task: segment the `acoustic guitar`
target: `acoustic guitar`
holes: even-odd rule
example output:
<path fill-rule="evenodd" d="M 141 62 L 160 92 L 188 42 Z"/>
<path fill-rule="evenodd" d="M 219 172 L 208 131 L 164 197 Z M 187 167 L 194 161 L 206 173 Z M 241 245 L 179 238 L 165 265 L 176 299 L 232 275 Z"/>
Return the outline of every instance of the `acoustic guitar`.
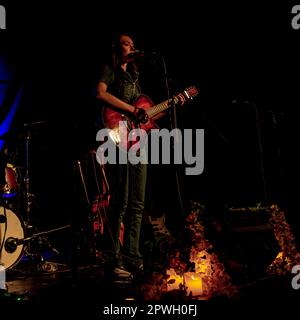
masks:
<path fill-rule="evenodd" d="M 148 116 L 148 121 L 145 123 L 137 123 L 130 114 L 123 113 L 118 109 L 108 107 L 104 107 L 102 113 L 102 118 L 104 125 L 109 131 L 110 139 L 119 147 L 124 150 L 129 150 L 133 144 L 139 141 L 130 141 L 134 139 L 128 139 L 130 131 L 134 129 L 139 131 L 139 133 L 148 134 L 151 129 L 157 129 L 159 128 L 155 121 L 156 120 L 164 115 L 164 111 L 174 106 L 183 105 L 187 101 L 192 99 L 198 95 L 198 89 L 194 86 L 190 86 L 170 99 L 155 105 L 149 97 L 141 94 L 133 104 L 137 108 L 143 108 Z M 120 127 L 120 121 L 126 125 L 126 130 L 122 130 Z M 142 135 L 139 135 L 140 141 Z"/>

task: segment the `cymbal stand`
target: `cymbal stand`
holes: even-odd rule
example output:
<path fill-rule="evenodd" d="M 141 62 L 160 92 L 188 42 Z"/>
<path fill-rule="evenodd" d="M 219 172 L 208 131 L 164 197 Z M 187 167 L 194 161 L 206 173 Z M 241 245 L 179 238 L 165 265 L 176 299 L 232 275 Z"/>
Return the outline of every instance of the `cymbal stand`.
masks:
<path fill-rule="evenodd" d="M 30 192 L 30 156 L 29 158 L 30 150 L 31 135 L 30 131 L 29 126 L 30 125 L 24 124 L 25 127 L 27 127 L 25 139 L 25 174 L 24 178 L 25 190 L 24 196 L 25 200 L 25 207 L 26 219 L 25 223 L 26 227 L 30 227 L 30 224 L 32 201 L 31 201 L 33 196 Z"/>
<path fill-rule="evenodd" d="M 25 219 L 24 224 L 27 230 L 28 234 L 32 234 L 37 229 L 32 222 L 32 210 L 33 200 L 35 196 L 31 192 L 31 186 L 30 171 L 31 167 L 30 165 L 31 159 L 30 155 L 31 149 L 31 144 L 32 140 L 31 129 L 32 124 L 24 124 L 25 129 L 25 169 L 23 181 L 24 181 L 24 192 L 23 194 L 24 202 Z M 33 245 L 31 241 L 26 241 L 26 247 L 25 251 L 28 256 L 33 260 L 38 258 L 39 262 L 39 266 L 46 262 L 45 261 L 40 251 Z M 38 233 L 33 236 L 27 238 L 26 240 L 30 239 L 28 240 L 39 238 L 39 245 L 44 245 L 48 247 L 52 252 L 57 254 L 58 252 L 51 244 L 46 237 L 41 237 L 42 233 Z M 33 124 L 39 124 L 38 122 Z"/>

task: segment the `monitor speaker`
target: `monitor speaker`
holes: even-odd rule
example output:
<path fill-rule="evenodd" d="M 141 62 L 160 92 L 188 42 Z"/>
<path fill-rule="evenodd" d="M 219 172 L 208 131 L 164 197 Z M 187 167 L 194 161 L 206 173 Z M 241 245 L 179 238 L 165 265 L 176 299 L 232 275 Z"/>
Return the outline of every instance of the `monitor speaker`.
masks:
<path fill-rule="evenodd" d="M 250 208 L 239 208 L 235 209 L 228 209 L 218 221 L 219 225 L 216 243 L 218 250 L 223 258 L 225 263 L 230 271 L 236 276 L 244 276 L 248 278 L 255 278 L 265 276 L 268 266 L 273 262 L 280 250 L 279 245 L 275 237 L 273 227 L 269 222 L 270 214 L 267 209 L 263 208 L 254 210 Z"/>

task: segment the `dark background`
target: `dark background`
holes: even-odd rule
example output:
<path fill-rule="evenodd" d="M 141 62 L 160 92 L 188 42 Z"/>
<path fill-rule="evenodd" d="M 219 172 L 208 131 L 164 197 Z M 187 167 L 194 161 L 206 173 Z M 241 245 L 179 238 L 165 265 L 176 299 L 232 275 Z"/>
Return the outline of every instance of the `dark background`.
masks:
<path fill-rule="evenodd" d="M 77 159 L 85 159 L 95 144 L 94 85 L 99 64 L 107 55 L 112 35 L 118 31 L 130 31 L 136 36 L 137 47 L 150 52 L 160 52 L 166 63 L 172 93 L 193 84 L 199 88 L 199 97 L 178 112 L 178 127 L 183 128 L 205 128 L 205 172 L 198 176 L 182 176 L 182 195 L 184 203 L 191 199 L 203 202 L 214 208 L 220 206 L 251 206 L 257 203 L 277 203 L 287 210 L 289 219 L 296 231 L 299 225 L 299 214 L 297 204 L 299 167 L 296 160 L 297 146 L 297 117 L 299 76 L 298 47 L 300 32 L 291 28 L 291 6 L 278 4 L 242 3 L 206 4 L 195 2 L 164 5 L 152 1 L 142 3 L 78 4 L 31 3 L 27 1 L 19 5 L 5 4 L 7 13 L 7 30 L 1 32 L 1 49 L 24 83 L 24 95 L 13 125 L 16 130 L 25 123 L 43 121 L 47 123 L 32 126 L 31 167 L 32 188 L 38 207 L 36 218 L 44 228 L 63 225 L 68 222 L 71 215 L 87 217 L 88 213 L 82 187 L 75 164 Z M 174 212 L 175 218 L 179 210 L 174 167 L 153 168 L 147 196 L 153 210 Z M 154 81 L 148 89 L 156 102 L 166 97 L 161 61 L 156 56 L 156 61 L 146 61 L 146 68 Z M 22 163 L 23 143 L 22 135 L 8 141 L 18 152 Z M 259 129 L 262 137 L 259 142 Z"/>

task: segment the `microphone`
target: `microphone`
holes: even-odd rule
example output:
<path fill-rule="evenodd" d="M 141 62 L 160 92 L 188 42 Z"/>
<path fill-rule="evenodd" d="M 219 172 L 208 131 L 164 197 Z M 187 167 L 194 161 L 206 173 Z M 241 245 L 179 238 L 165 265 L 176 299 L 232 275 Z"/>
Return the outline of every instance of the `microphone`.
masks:
<path fill-rule="evenodd" d="M 126 57 L 131 59 L 142 58 L 154 56 L 160 56 L 160 54 L 156 52 L 146 52 L 142 50 L 136 50 L 132 52 L 127 55 Z"/>
<path fill-rule="evenodd" d="M 8 253 L 12 253 L 15 252 L 18 246 L 19 245 L 21 244 L 20 241 L 21 240 L 16 238 L 10 237 L 6 240 L 5 245 L 5 249 Z"/>
<path fill-rule="evenodd" d="M 29 239 L 20 239 L 12 237 L 9 237 L 5 242 L 5 249 L 8 253 L 12 253 L 15 252 L 18 246 L 24 244 Z"/>
<path fill-rule="evenodd" d="M 127 55 L 126 57 L 134 59 L 143 57 L 145 56 L 144 52 L 139 50 L 136 50 L 132 52 Z"/>
<path fill-rule="evenodd" d="M 243 100 L 236 98 L 238 99 L 234 99 L 230 102 L 233 104 L 251 104 L 251 101 L 247 100 Z"/>
<path fill-rule="evenodd" d="M 5 249 L 8 253 L 12 253 L 16 251 L 17 247 L 24 244 L 32 239 L 32 237 L 20 239 L 18 238 L 10 237 L 6 239 L 5 244 Z M 46 244 L 48 248 L 54 252 L 55 254 L 59 255 L 59 251 L 55 248 L 46 240 L 45 244 Z M 44 240 L 45 242 L 45 239 Z"/>

